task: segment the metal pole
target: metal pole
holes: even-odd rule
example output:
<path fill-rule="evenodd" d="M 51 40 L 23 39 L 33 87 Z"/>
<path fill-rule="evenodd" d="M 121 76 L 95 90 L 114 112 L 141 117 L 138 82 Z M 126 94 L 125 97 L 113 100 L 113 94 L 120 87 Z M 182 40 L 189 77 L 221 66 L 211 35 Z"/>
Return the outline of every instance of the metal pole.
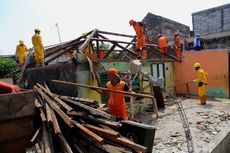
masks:
<path fill-rule="evenodd" d="M 60 42 L 61 47 L 62 45 L 62 43 L 60 33 L 58 25 L 58 23 L 55 24 L 55 25 L 57 28 L 59 40 Z"/>

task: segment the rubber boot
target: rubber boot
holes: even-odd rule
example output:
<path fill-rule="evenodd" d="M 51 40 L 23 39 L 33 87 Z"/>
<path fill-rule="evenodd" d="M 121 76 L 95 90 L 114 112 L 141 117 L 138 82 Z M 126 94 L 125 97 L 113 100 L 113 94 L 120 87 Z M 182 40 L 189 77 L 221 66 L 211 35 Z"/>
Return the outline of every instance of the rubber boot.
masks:
<path fill-rule="evenodd" d="M 205 95 L 201 97 L 201 105 L 205 105 L 206 103 L 206 95 Z"/>

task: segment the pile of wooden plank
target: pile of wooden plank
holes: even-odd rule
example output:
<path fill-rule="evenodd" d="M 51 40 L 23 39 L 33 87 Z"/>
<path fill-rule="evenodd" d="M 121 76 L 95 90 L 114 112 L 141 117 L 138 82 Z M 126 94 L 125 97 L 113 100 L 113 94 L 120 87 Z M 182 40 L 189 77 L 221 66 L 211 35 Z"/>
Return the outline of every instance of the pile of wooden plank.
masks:
<path fill-rule="evenodd" d="M 100 108 L 97 101 L 93 100 L 75 97 L 62 96 L 52 93 L 46 85 L 37 84 L 34 88 L 34 92 L 36 93 L 35 105 L 37 110 L 38 117 L 36 119 L 35 123 L 38 128 L 31 141 L 34 145 L 30 148 L 27 148 L 26 153 L 30 153 L 34 152 L 41 153 L 71 153 L 76 152 L 82 153 L 95 152 L 102 153 L 106 152 L 117 153 L 145 152 L 147 152 L 147 147 L 138 144 L 127 138 L 121 136 L 117 129 L 121 128 L 121 123 L 114 121 L 117 119 Z"/>

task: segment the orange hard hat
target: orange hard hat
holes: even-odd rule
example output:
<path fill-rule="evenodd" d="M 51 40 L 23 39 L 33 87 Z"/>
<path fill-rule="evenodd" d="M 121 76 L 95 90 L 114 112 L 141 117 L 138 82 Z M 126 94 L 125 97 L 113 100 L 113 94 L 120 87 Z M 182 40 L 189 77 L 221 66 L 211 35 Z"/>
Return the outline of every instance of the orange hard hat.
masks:
<path fill-rule="evenodd" d="M 118 76 L 119 78 L 118 71 L 116 68 L 111 68 L 108 70 L 108 74 Z"/>
<path fill-rule="evenodd" d="M 131 20 L 129 20 L 130 27 L 132 24 L 133 26 L 134 21 L 132 18 Z"/>

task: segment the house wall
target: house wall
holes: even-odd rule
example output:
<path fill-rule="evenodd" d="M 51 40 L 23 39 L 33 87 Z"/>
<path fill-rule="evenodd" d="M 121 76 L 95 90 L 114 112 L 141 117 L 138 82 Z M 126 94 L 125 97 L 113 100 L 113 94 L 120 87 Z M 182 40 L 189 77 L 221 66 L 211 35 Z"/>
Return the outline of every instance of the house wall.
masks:
<path fill-rule="evenodd" d="M 185 25 L 169 19 L 157 15 L 151 14 L 153 13 L 148 13 L 144 18 L 142 21 L 146 23 L 146 34 L 147 38 L 151 37 L 152 38 L 154 42 L 158 42 L 158 34 L 160 33 L 164 35 L 168 38 L 169 41 L 173 41 L 174 39 L 174 33 L 177 32 L 182 39 L 182 36 L 189 36 L 190 32 L 190 30 L 189 26 Z"/>
<path fill-rule="evenodd" d="M 182 52 L 183 61 L 180 63 L 175 63 L 175 77 L 176 89 L 176 93 L 181 94 L 186 94 L 187 92 L 186 85 L 185 87 L 184 83 L 189 82 L 194 79 L 196 79 L 196 72 L 193 66 L 195 62 L 199 62 L 201 64 L 201 68 L 205 70 L 208 74 L 208 83 L 207 96 L 213 97 L 228 98 L 229 98 L 229 54 L 227 51 L 223 50 L 218 50 L 220 51 L 202 51 L 198 52 L 192 51 L 186 52 Z M 191 94 L 196 95 L 197 95 L 197 84 L 189 84 L 189 89 Z"/>
<path fill-rule="evenodd" d="M 198 34 L 204 35 L 212 33 L 219 32 L 227 30 L 230 30 L 230 4 L 226 4 L 221 6 L 205 10 L 193 13 L 192 15 L 193 25 L 193 29 L 195 33 L 200 33 Z"/>

